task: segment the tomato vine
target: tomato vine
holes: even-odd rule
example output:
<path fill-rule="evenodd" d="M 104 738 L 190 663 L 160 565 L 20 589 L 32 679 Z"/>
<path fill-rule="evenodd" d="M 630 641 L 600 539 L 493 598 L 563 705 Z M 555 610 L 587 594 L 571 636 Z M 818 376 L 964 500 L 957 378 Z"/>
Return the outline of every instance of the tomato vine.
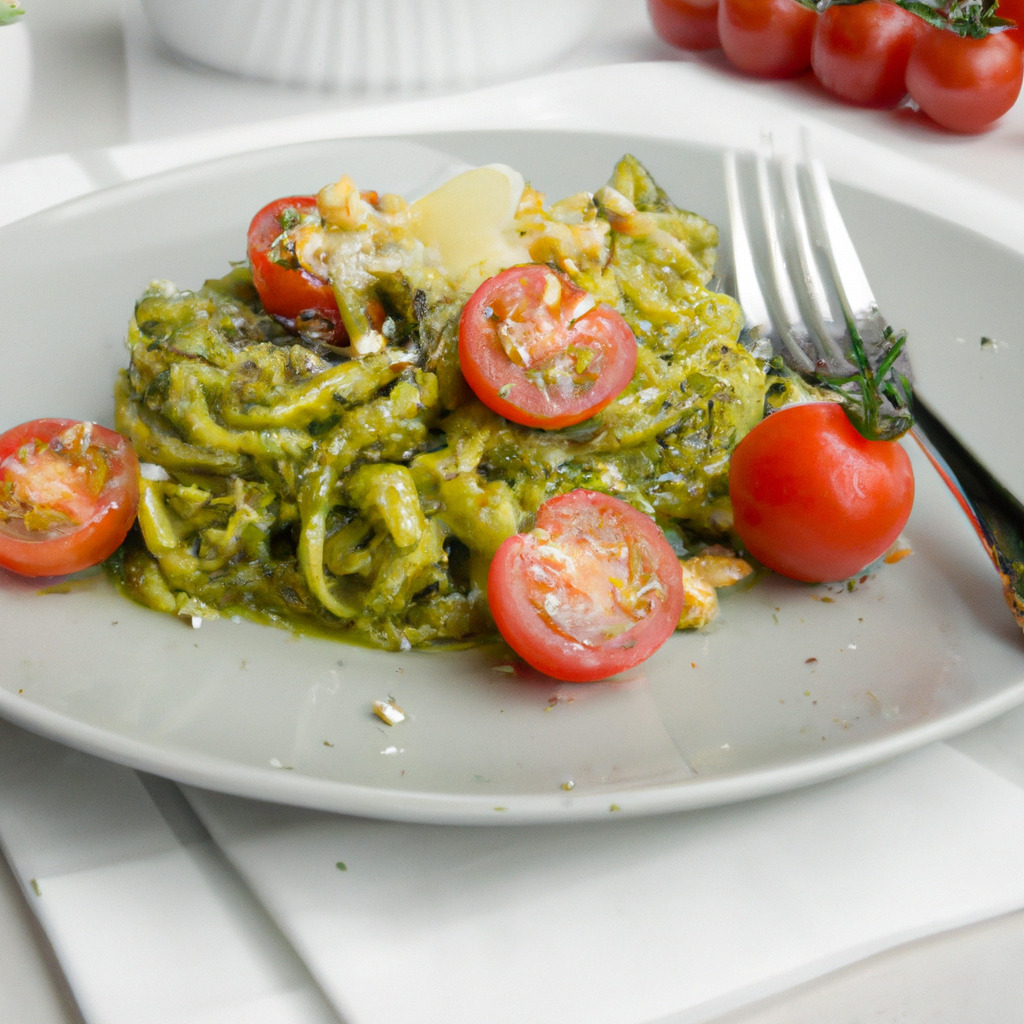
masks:
<path fill-rule="evenodd" d="M 919 17 L 928 24 L 938 28 L 951 30 L 961 37 L 983 38 L 991 32 L 1014 28 L 1017 24 L 1012 20 L 1000 17 L 998 13 L 999 0 L 889 0 L 895 5 Z M 802 6 L 820 13 L 832 6 L 850 6 L 864 3 L 868 0 L 794 0 Z"/>
<path fill-rule="evenodd" d="M 921 18 L 930 25 L 955 32 L 959 36 L 980 39 L 992 32 L 1015 27 L 1015 22 L 1001 17 L 997 14 L 998 0 L 956 0 L 956 2 L 934 3 L 927 0 L 891 0 L 897 5 Z M 825 0 L 825 5 L 832 3 L 864 2 L 863 0 Z"/>
<path fill-rule="evenodd" d="M 871 363 L 859 330 L 852 318 L 846 318 L 851 340 L 849 354 L 857 369 L 850 375 L 821 373 L 812 378 L 812 382 L 824 385 L 838 393 L 840 401 L 859 433 L 870 440 L 897 440 L 913 426 L 913 390 L 907 371 L 908 364 L 901 359 L 906 342 L 906 332 L 896 332 L 888 325 L 884 326 L 882 346 L 874 354 L 877 358 L 875 365 Z"/>

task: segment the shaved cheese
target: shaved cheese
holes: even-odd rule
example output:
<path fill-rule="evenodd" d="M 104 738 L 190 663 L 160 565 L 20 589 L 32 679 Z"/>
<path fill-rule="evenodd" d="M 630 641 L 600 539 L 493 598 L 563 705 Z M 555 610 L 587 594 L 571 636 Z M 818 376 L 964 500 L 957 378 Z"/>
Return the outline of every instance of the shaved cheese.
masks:
<path fill-rule="evenodd" d="M 456 176 L 411 205 L 410 229 L 425 246 L 435 251 L 449 278 L 454 281 L 483 280 L 507 266 L 530 261 L 529 251 L 511 229 L 525 185 L 522 176 L 512 168 L 497 163 L 474 168 Z"/>

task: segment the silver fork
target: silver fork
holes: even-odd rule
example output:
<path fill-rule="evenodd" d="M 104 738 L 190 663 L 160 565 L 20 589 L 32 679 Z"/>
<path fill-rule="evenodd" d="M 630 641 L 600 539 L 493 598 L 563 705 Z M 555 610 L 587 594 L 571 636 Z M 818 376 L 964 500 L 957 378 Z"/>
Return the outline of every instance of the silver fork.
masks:
<path fill-rule="evenodd" d="M 867 436 L 894 439 L 910 432 L 970 520 L 1000 576 L 1006 600 L 1019 625 L 1024 629 L 1024 507 L 977 459 L 913 390 L 911 367 L 904 336 L 895 333 L 883 319 L 820 162 L 728 153 L 725 162 L 725 180 L 730 219 L 732 288 L 745 313 L 749 345 L 770 343 L 773 353 L 808 382 L 835 387 L 855 423 Z"/>

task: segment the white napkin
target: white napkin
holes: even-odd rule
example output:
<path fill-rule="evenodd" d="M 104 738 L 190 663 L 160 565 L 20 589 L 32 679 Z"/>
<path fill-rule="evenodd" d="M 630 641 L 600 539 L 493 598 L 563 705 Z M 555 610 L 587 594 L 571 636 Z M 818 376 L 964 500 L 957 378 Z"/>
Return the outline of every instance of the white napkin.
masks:
<path fill-rule="evenodd" d="M 136 772 L 71 750 L 0 722 L 0 844 L 55 952 L 86 1022 L 93 1024 L 329 1024 L 337 1020 L 300 962 L 246 891 L 200 826 L 189 823 L 190 813 L 175 786 L 153 779 L 148 790 Z"/>
<path fill-rule="evenodd" d="M 1024 907 L 1024 790 L 943 743 L 833 783 L 741 805 L 678 815 L 588 825 L 468 828 L 378 823 L 187 789 L 184 793 L 214 839 L 192 818 L 176 787 L 0 724 L 0 838 L 32 907 L 52 944 L 87 1024 L 380 1024 L 522 1024 L 695 1024 L 898 944 Z"/>
<path fill-rule="evenodd" d="M 825 785 L 743 805 L 658 818 L 576 826 L 457 828 L 366 821 L 186 790 L 190 802 L 349 1024 L 391 1021 L 455 1024 L 640 1024 L 653 1021 L 698 1022 L 912 939 L 1024 906 L 1024 791 L 941 743 L 891 764 Z"/>

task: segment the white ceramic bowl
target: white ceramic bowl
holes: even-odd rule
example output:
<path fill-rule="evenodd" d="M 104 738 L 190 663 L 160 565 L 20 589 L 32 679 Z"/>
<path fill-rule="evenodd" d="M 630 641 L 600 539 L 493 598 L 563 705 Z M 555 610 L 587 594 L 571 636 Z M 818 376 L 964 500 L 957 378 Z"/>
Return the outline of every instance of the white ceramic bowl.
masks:
<path fill-rule="evenodd" d="M 427 92 L 475 86 L 548 69 L 590 33 L 601 0 L 141 0 L 154 32 L 179 56 L 222 71 L 293 85 L 348 92 L 379 93 Z"/>

